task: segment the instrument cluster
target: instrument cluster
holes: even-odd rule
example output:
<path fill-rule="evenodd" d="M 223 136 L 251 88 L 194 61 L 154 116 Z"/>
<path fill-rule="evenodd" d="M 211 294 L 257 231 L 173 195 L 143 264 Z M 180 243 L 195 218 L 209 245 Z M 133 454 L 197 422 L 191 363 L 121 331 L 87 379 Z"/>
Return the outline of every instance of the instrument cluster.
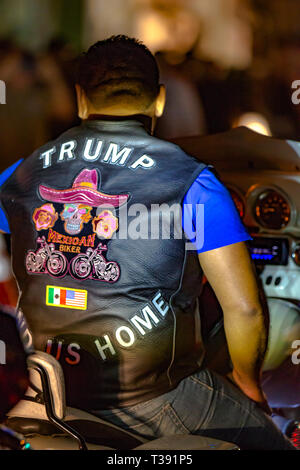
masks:
<path fill-rule="evenodd" d="M 294 204 L 286 193 L 281 188 L 274 185 L 254 184 L 248 190 L 244 192 L 234 185 L 228 184 L 227 186 L 241 218 L 253 237 L 253 242 L 250 242 L 250 248 L 253 259 L 259 264 L 270 264 L 287 265 L 289 255 L 296 265 L 300 267 L 300 244 L 295 238 L 290 236 L 290 228 L 293 233 L 294 226 L 297 225 L 297 211 Z"/>
<path fill-rule="evenodd" d="M 245 195 L 238 189 L 229 184 L 228 186 L 229 191 L 239 213 L 242 219 L 244 219 L 246 211 L 246 207 L 250 210 L 251 214 L 249 214 L 260 228 L 264 230 L 279 231 L 288 227 L 293 220 L 295 211 L 292 203 L 284 192 L 278 188 L 272 187 L 265 187 L 260 185 L 256 185 L 250 188 L 247 194 Z"/>
<path fill-rule="evenodd" d="M 281 194 L 277 191 L 273 189 L 267 189 L 258 195 L 254 206 L 255 216 L 257 221 L 262 227 L 273 230 L 279 230 L 286 227 L 289 223 L 291 219 L 291 207 L 287 199 Z"/>

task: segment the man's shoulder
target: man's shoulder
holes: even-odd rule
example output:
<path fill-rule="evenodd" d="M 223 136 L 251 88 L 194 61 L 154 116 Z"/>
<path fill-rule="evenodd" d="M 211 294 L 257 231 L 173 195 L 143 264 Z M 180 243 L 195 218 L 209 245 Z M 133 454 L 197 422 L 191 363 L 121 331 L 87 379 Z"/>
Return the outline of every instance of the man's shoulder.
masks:
<path fill-rule="evenodd" d="M 186 170 L 193 173 L 199 171 L 207 165 L 187 153 L 176 143 L 147 134 L 143 134 L 142 139 L 137 148 L 143 147 L 145 154 L 153 155 L 154 159 L 161 162 L 160 169 L 182 168 L 186 167 Z M 26 168 L 30 169 L 35 163 L 37 159 L 42 159 L 44 166 L 45 160 L 53 160 L 52 154 L 63 151 L 66 152 L 81 152 L 77 157 L 81 157 L 81 153 L 84 153 L 87 142 L 87 135 L 97 137 L 97 133 L 89 132 L 81 124 L 70 128 L 61 134 L 55 139 L 49 141 L 37 149 L 29 156 L 24 160 L 21 166 L 24 171 Z M 137 142 L 130 136 L 130 144 L 134 146 L 140 140 L 137 136 Z M 124 146 L 124 134 L 120 134 L 120 146 Z M 114 145 L 119 143 L 117 132 L 114 136 Z M 112 140 L 112 136 L 105 135 L 110 143 Z M 99 133 L 99 139 L 104 137 Z M 105 149 L 105 145 L 101 146 Z"/>

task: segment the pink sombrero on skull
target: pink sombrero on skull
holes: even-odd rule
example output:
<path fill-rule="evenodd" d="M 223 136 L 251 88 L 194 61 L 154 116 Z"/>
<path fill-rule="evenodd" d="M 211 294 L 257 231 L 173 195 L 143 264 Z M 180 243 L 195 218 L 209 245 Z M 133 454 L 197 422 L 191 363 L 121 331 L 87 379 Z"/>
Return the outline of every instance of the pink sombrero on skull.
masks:
<path fill-rule="evenodd" d="M 117 207 L 119 207 L 128 201 L 129 195 L 125 194 L 121 195 L 107 195 L 97 190 L 98 186 L 98 175 L 97 170 L 93 169 L 93 170 L 84 169 L 76 178 L 71 188 L 63 190 L 58 190 L 42 185 L 39 186 L 39 192 L 42 198 L 48 201 L 66 204 L 78 204 L 82 203 L 90 206 L 97 207 L 103 205 Z"/>

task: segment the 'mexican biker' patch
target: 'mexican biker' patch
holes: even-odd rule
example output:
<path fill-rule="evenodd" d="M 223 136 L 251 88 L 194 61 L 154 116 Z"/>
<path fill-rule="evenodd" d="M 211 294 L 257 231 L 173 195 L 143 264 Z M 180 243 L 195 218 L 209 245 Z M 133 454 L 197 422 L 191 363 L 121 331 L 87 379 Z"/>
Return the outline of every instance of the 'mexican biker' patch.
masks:
<path fill-rule="evenodd" d="M 83 169 L 76 177 L 72 186 L 67 189 L 55 189 L 41 184 L 38 189 L 39 195 L 45 202 L 34 210 L 32 217 L 35 229 L 39 235 L 36 240 L 36 249 L 29 250 L 26 255 L 25 265 L 28 274 L 45 274 L 57 278 L 62 278 L 70 274 L 74 279 L 82 281 L 89 279 L 112 283 L 116 282 L 120 276 L 120 268 L 116 261 L 108 261 L 104 255 L 108 248 L 107 244 L 118 229 L 118 218 L 115 214 L 117 209 L 128 201 L 129 194 L 112 195 L 106 194 L 98 190 L 99 170 L 94 170 Z"/>

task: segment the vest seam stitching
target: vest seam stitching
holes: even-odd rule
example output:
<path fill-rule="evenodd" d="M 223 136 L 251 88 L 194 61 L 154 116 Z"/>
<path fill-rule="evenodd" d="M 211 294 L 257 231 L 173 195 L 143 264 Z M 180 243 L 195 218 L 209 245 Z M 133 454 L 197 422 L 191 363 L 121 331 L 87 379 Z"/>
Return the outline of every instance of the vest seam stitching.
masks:
<path fill-rule="evenodd" d="M 176 333 L 177 333 L 176 329 L 177 325 L 176 320 L 176 315 L 173 309 L 172 302 L 174 298 L 180 290 L 182 286 L 182 282 L 187 259 L 187 252 L 185 248 L 184 259 L 182 265 L 180 279 L 179 284 L 177 289 L 171 296 L 169 302 L 173 317 L 173 334 L 172 351 L 172 355 L 170 363 L 167 370 L 167 377 L 169 381 L 170 386 L 172 387 L 172 381 L 170 375 L 170 371 L 174 362 L 175 358 L 176 342 Z M 200 175 L 205 168 L 207 168 L 207 165 L 203 163 L 200 163 L 200 171 L 197 167 L 197 171 L 194 171 L 190 181 L 194 181 L 198 175 Z M 181 201 L 181 203 L 187 191 L 187 185 L 189 189 L 191 184 L 187 184 L 184 189 L 184 192 Z"/>

